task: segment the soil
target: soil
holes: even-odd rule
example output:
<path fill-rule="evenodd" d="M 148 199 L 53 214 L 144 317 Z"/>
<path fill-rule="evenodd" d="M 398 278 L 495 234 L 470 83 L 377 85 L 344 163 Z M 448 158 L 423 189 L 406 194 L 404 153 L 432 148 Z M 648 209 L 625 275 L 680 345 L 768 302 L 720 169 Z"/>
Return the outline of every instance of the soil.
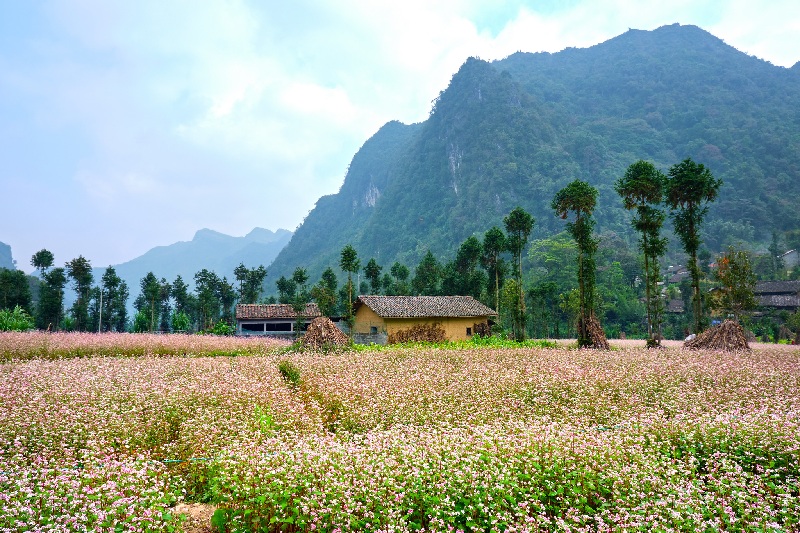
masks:
<path fill-rule="evenodd" d="M 181 533 L 215 533 L 215 531 L 211 526 L 211 518 L 217 507 L 210 504 L 194 503 L 180 503 L 173 508 L 174 514 L 186 514 L 187 520 L 182 524 Z"/>

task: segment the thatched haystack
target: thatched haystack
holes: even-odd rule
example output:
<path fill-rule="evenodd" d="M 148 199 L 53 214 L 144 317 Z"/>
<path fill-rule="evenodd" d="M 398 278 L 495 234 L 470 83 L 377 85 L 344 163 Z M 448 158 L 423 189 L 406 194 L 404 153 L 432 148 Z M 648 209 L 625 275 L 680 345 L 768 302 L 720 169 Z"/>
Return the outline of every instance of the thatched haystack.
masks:
<path fill-rule="evenodd" d="M 750 349 L 744 330 L 737 320 L 726 320 L 720 324 L 712 327 L 698 335 L 693 339 L 689 340 L 684 343 L 684 348 L 696 350 L 701 349 L 727 351 L 741 351 Z"/>
<path fill-rule="evenodd" d="M 593 313 L 587 321 L 587 334 L 590 344 L 586 348 L 609 350 L 610 348 L 603 329 L 599 321 Z M 582 325 L 581 320 L 579 317 L 578 329 L 580 332 Z"/>
<path fill-rule="evenodd" d="M 349 337 L 343 332 L 327 317 L 316 317 L 309 325 L 305 333 L 300 342 L 304 347 L 315 349 L 320 349 L 326 347 L 340 347 L 349 344 Z"/>

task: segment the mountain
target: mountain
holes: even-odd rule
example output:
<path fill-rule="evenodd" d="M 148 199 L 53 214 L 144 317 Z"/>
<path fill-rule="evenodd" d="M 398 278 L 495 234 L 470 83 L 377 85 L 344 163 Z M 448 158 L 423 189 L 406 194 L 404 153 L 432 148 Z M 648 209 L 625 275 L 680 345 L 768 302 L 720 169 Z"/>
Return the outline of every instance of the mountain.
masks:
<path fill-rule="evenodd" d="M 128 284 L 132 300 L 139 292 L 140 280 L 149 272 L 153 272 L 159 279 L 164 278 L 171 282 L 179 275 L 189 284 L 193 286 L 194 274 L 204 268 L 233 280 L 233 269 L 241 263 L 250 268 L 261 265 L 268 266 L 292 237 L 292 232 L 281 228 L 274 232 L 260 228 L 256 228 L 243 237 L 233 237 L 208 229 L 199 229 L 191 241 L 184 241 L 165 246 L 155 247 L 139 257 L 127 262 L 114 266 L 117 273 Z M 98 283 L 106 268 L 94 268 L 95 279 Z"/>
<path fill-rule="evenodd" d="M 16 267 L 12 257 L 11 246 L 1 242 L 0 243 L 0 269 L 5 268 L 5 269 L 14 270 Z"/>
<path fill-rule="evenodd" d="M 717 201 L 711 206 L 705 227 L 705 245 L 713 252 L 734 241 L 767 242 L 772 233 L 800 228 L 800 211 L 795 207 L 800 193 L 800 68 L 785 69 L 743 53 L 698 27 L 673 25 L 648 31 L 631 30 L 611 40 L 586 49 L 569 48 L 557 53 L 518 53 L 493 63 L 470 57 L 436 100 L 426 122 L 410 125 L 390 121 L 356 152 L 339 193 L 321 198 L 272 265 L 270 279 L 289 274 L 297 265 L 306 267 L 314 282 L 326 266 L 338 266 L 339 252 L 347 242 L 354 245 L 363 263 L 373 256 L 386 268 L 397 259 L 413 269 L 428 249 L 441 258 L 450 258 L 463 239 L 473 234 L 480 236 L 519 204 L 536 218 L 534 238 L 561 231 L 565 224 L 554 216 L 550 203 L 557 190 L 578 177 L 598 187 L 597 230 L 616 232 L 633 242 L 630 219 L 612 185 L 634 161 L 646 158 L 664 170 L 688 157 L 706 165 L 724 184 Z"/>

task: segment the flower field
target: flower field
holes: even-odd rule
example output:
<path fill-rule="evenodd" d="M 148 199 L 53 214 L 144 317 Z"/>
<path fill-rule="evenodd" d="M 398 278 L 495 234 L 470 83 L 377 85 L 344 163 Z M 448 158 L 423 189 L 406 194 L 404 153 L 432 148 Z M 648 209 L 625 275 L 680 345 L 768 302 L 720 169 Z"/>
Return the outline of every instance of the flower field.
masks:
<path fill-rule="evenodd" d="M 662 350 L 644 350 L 642 341 L 612 342 L 613 352 L 599 352 L 549 348 L 444 350 L 430 347 L 342 353 L 289 353 L 263 341 L 177 336 L 48 335 L 0 334 L 0 496 L 0 531 L 182 531 L 182 517 L 173 510 L 179 501 L 210 501 L 219 507 L 212 521 L 224 531 L 800 531 L 800 350 L 791 346 L 756 345 L 750 354 L 682 351 L 677 344 Z"/>

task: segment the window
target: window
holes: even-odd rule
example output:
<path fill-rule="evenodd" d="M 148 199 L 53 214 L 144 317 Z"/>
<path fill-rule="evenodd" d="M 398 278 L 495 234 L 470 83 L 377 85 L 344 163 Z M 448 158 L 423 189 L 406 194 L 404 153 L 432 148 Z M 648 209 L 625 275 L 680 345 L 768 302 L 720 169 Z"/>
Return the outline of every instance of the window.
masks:
<path fill-rule="evenodd" d="M 241 331 L 256 332 L 264 332 L 264 323 L 241 323 Z"/>
<path fill-rule="evenodd" d="M 466 330 L 466 335 L 468 336 L 472 336 L 472 329 L 471 327 L 467 327 Z"/>
<path fill-rule="evenodd" d="M 370 329 L 370 334 L 373 335 L 377 335 L 378 331 L 378 328 L 375 326 L 371 326 Z"/>

